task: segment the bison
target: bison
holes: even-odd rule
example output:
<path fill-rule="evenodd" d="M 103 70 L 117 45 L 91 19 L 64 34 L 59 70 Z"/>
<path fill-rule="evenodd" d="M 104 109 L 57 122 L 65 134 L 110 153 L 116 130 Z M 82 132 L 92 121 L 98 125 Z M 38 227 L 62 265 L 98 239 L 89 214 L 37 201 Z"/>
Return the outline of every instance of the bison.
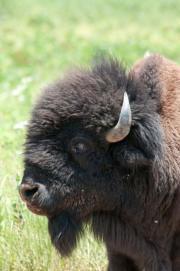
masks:
<path fill-rule="evenodd" d="M 58 251 L 64 256 L 69 255 L 75 247 L 79 238 L 83 233 L 83 225 L 89 223 L 95 236 L 105 243 L 109 262 L 108 271 L 180 271 L 180 167 L 179 163 L 180 155 L 180 67 L 174 63 L 158 55 L 152 55 L 141 60 L 127 73 L 118 61 L 110 58 L 101 60 L 88 69 L 74 69 L 67 73 L 64 78 L 47 87 L 42 93 L 33 110 L 27 133 L 24 161 L 25 167 L 23 179 L 19 189 L 21 197 L 26 203 L 28 208 L 36 214 L 47 216 L 49 231 L 52 242 Z"/>

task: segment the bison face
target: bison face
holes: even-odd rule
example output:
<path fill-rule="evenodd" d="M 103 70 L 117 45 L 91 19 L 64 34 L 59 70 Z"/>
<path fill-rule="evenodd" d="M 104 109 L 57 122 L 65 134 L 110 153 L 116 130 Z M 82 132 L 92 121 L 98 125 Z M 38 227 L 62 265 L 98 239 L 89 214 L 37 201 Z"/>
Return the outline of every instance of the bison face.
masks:
<path fill-rule="evenodd" d="M 52 241 L 61 254 L 66 255 L 70 253 L 75 246 L 77 238 L 82 231 L 82 222 L 87 220 L 94 212 L 106 212 L 119 210 L 124 203 L 128 204 L 128 198 L 133 199 L 133 182 L 127 178 L 140 168 L 139 175 L 144 174 L 159 150 L 159 119 L 156 113 L 156 103 L 147 99 L 148 92 L 142 93 L 141 86 L 136 94 L 138 85 L 126 76 L 122 68 L 115 61 L 110 62 L 103 62 L 95 67 L 90 71 L 75 71 L 66 76 L 65 79 L 50 86 L 43 92 L 32 113 L 32 118 L 29 125 L 25 147 L 25 169 L 20 191 L 21 196 L 30 210 L 37 214 L 46 215 L 49 220 L 49 230 Z M 130 107 L 127 102 L 128 95 L 130 100 L 132 115 L 132 127 L 130 131 L 131 114 L 126 114 L 126 110 Z M 119 127 L 121 123 L 125 124 L 124 131 Z M 117 141 L 117 131 L 122 134 L 118 137 L 119 143 Z M 125 112 L 119 117 L 119 111 Z M 124 97 L 127 90 L 126 101 Z M 144 109 L 146 114 L 141 114 Z M 111 128 L 118 122 L 114 129 Z"/>
<path fill-rule="evenodd" d="M 77 129 L 78 123 L 76 126 L 77 134 L 73 134 L 71 124 L 69 130 L 66 126 L 66 133 L 59 134 L 56 138 L 46 139 L 39 142 L 31 142 L 30 136 L 26 147 L 25 170 L 21 188 L 21 192 L 22 198 L 26 201 L 28 206 L 32 211 L 52 217 L 55 214 L 66 210 L 77 217 L 82 218 L 94 210 L 97 210 L 99 206 L 104 206 L 104 209 L 109 208 L 110 203 L 104 201 L 107 201 L 107 196 L 110 191 L 108 188 L 108 182 L 112 177 L 112 162 L 109 155 L 106 154 L 106 149 L 109 146 L 100 146 L 93 137 L 90 133 L 80 132 L 79 134 Z M 102 191 L 101 197 L 99 197 L 99 191 Z M 108 194 L 103 196 L 103 193 Z"/>
<path fill-rule="evenodd" d="M 89 131 L 83 131 L 77 122 L 70 122 L 69 125 L 61 129 L 59 133 L 53 135 L 49 138 L 45 138 L 43 132 L 39 139 L 32 136 L 33 131 L 33 127 L 29 128 L 29 131 L 26 145 L 25 160 L 25 170 L 23 179 L 20 190 L 20 194 L 30 210 L 36 214 L 45 215 L 49 218 L 49 229 L 53 242 L 60 252 L 64 255 L 68 254 L 75 245 L 77 237 L 81 231 L 81 227 L 82 221 L 87 220 L 92 212 L 100 210 L 109 210 L 113 209 L 115 204 L 112 200 L 116 200 L 113 195 L 118 188 L 114 175 L 118 173 L 113 169 L 112 156 L 108 151 L 109 147 L 107 143 L 98 141 L 96 137 Z M 112 183 L 112 177 L 114 180 Z"/>

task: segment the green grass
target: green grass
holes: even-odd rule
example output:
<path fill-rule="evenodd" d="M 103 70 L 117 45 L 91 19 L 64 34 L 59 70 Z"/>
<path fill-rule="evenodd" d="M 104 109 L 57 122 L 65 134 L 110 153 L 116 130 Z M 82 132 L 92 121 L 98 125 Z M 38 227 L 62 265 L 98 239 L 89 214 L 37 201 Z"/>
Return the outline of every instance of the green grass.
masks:
<path fill-rule="evenodd" d="M 47 231 L 46 219 L 31 214 L 20 201 L 17 191 L 17 187 L 22 175 L 22 147 L 24 140 L 25 132 L 24 128 L 20 129 L 19 125 L 28 119 L 32 104 L 38 94 L 41 87 L 59 76 L 69 67 L 76 65 L 87 65 L 96 54 L 108 53 L 119 58 L 128 66 L 141 57 L 148 51 L 153 52 L 158 52 L 180 63 L 180 45 L 179 41 L 180 33 L 180 3 L 176 0 L 148 0 L 144 1 L 136 0 L 92 0 L 88 1 L 80 0 L 55 0 L 51 1 L 45 0 L 0 0 L 0 141 L 0 270 L 7 271 L 55 271 L 59 270 L 70 271 L 99 271 L 105 270 L 106 264 L 105 250 L 102 245 L 95 242 L 91 234 L 87 233 L 85 238 L 81 241 L 77 249 L 69 259 L 61 259 L 52 248 Z"/>

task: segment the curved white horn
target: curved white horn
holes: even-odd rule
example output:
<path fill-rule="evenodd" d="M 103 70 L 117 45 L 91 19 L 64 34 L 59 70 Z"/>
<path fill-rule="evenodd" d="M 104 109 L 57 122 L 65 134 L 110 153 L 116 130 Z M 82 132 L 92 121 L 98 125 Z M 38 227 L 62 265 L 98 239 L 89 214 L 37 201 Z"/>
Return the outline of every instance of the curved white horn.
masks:
<path fill-rule="evenodd" d="M 123 102 L 118 122 L 115 127 L 110 130 L 107 134 L 106 136 L 106 140 L 111 143 L 114 143 L 122 140 L 129 134 L 131 126 L 132 118 L 131 110 L 128 96 L 126 92 L 124 92 L 124 95 Z"/>

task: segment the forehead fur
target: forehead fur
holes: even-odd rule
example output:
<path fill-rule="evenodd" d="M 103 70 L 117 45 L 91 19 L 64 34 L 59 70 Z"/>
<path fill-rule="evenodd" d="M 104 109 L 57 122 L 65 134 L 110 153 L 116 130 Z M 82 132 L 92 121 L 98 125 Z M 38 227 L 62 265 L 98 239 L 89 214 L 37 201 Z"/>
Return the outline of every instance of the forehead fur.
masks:
<path fill-rule="evenodd" d="M 128 80 L 125 71 L 117 61 L 112 59 L 110 60 L 103 60 L 89 69 L 84 70 L 76 69 L 66 74 L 62 80 L 60 80 L 49 86 L 43 91 L 33 111 L 32 118 L 30 125 L 30 129 L 36 126 L 35 132 L 38 133 L 38 129 L 47 129 L 53 126 L 58 126 L 70 121 L 77 120 L 87 127 L 100 127 L 106 129 L 114 125 L 118 118 L 122 102 L 123 94 L 127 86 Z"/>
<path fill-rule="evenodd" d="M 158 112 L 160 105 L 159 103 L 160 99 L 159 95 L 161 87 L 157 70 L 157 62 L 152 58 L 150 65 L 146 65 L 139 79 L 133 71 L 126 75 L 125 70 L 117 60 L 111 59 L 105 59 L 88 69 L 75 69 L 67 73 L 63 79 L 59 80 L 45 88 L 32 113 L 32 117 L 28 131 L 31 136 L 54 133 L 54 129 L 58 129 L 66 124 L 70 125 L 75 121 L 84 128 L 92 129 L 94 133 L 105 132 L 117 123 L 123 99 L 124 91 L 127 91 L 131 106 L 133 120 L 138 121 L 143 118 L 148 114 L 152 115 L 154 112 Z"/>

